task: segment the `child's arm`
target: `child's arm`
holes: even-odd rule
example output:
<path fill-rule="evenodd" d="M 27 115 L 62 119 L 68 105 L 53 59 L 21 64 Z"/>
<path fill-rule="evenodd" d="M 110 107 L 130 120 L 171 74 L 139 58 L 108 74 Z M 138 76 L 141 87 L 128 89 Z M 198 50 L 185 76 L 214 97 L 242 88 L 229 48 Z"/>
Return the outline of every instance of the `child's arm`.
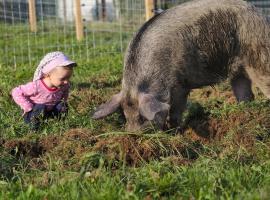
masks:
<path fill-rule="evenodd" d="M 33 107 L 33 103 L 30 101 L 30 97 L 34 95 L 36 93 L 37 87 L 36 89 L 36 85 L 34 82 L 30 82 L 25 85 L 21 85 L 13 89 L 11 93 L 14 100 L 24 111 L 24 113 L 31 111 Z"/>
<path fill-rule="evenodd" d="M 67 102 L 67 100 L 69 96 L 70 84 L 66 84 L 68 85 L 64 86 L 63 91 L 63 101 L 66 102 Z"/>

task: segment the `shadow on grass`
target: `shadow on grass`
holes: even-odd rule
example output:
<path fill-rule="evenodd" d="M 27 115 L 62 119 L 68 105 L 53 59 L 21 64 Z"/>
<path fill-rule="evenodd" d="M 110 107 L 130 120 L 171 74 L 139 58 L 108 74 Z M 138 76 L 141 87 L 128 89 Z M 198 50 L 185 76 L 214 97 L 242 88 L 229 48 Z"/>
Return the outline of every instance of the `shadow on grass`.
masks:
<path fill-rule="evenodd" d="M 194 133 L 198 135 L 198 136 L 207 139 L 209 139 L 214 136 L 212 135 L 214 134 L 212 128 L 210 127 L 209 120 L 209 113 L 205 111 L 205 110 L 200 104 L 195 102 L 196 103 L 190 103 L 188 107 L 188 113 L 186 117 L 185 118 L 183 128 L 184 130 L 189 128 L 193 129 Z"/>

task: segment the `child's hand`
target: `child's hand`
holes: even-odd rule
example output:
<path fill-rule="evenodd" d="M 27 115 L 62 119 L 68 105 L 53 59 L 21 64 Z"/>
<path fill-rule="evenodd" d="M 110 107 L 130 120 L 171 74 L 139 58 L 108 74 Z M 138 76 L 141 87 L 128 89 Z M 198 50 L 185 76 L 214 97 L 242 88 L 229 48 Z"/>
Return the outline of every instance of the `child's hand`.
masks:
<path fill-rule="evenodd" d="M 67 114 L 68 110 L 68 104 L 66 102 L 62 101 L 63 102 L 58 103 L 55 108 L 56 109 L 58 113 L 62 113 Z"/>
<path fill-rule="evenodd" d="M 62 105 L 61 112 L 67 112 L 67 108 L 65 104 L 63 107 Z"/>
<path fill-rule="evenodd" d="M 22 117 L 23 115 L 23 117 L 26 116 L 30 111 L 31 113 L 32 109 L 29 111 L 23 111 Z"/>

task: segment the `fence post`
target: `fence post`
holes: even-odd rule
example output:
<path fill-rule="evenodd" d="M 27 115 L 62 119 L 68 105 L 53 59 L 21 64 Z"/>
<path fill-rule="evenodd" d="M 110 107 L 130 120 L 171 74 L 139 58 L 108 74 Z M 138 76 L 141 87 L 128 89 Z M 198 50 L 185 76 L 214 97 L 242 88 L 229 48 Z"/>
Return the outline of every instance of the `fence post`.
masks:
<path fill-rule="evenodd" d="M 63 15 L 64 15 L 64 26 L 66 26 L 66 22 L 67 22 L 67 3 L 66 0 L 63 0 Z M 64 27 L 64 28 L 66 28 Z"/>
<path fill-rule="evenodd" d="M 79 0 L 75 0 L 75 18 L 76 32 L 76 36 L 78 41 L 80 41 L 84 38 L 83 29 L 82 17 L 81 12 L 81 1 Z"/>
<path fill-rule="evenodd" d="M 30 0 L 28 1 L 29 11 L 29 18 L 30 28 L 31 32 L 37 32 L 36 16 L 36 13 L 35 0 Z"/>
<path fill-rule="evenodd" d="M 148 21 L 152 16 L 153 18 L 154 12 L 153 14 L 154 4 L 154 0 L 145 0 L 145 7 L 146 17 L 146 21 Z"/>
<path fill-rule="evenodd" d="M 107 13 L 106 15 L 106 0 L 101 0 L 102 14 L 102 21 L 105 21 L 106 17 Z"/>
<path fill-rule="evenodd" d="M 95 1 L 96 7 L 96 11 L 95 15 L 96 15 L 98 21 L 100 19 L 99 8 L 99 0 L 97 0 Z"/>

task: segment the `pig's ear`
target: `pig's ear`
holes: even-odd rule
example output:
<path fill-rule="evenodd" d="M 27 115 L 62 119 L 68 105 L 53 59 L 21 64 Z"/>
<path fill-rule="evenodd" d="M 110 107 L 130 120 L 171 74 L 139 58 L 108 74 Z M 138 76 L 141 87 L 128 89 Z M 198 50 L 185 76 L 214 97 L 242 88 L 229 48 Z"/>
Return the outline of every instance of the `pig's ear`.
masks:
<path fill-rule="evenodd" d="M 146 119 L 151 121 L 152 120 L 159 118 L 160 117 L 156 115 L 158 115 L 165 116 L 163 118 L 168 115 L 169 108 L 170 106 L 168 105 L 170 104 L 159 102 L 153 95 L 144 93 L 139 95 L 139 108 L 140 114 L 146 118 Z"/>
<path fill-rule="evenodd" d="M 105 117 L 113 113 L 120 107 L 120 103 L 122 98 L 122 94 L 120 91 L 120 93 L 113 95 L 111 99 L 107 102 L 99 106 L 96 110 L 92 116 L 93 119 L 100 119 Z"/>

